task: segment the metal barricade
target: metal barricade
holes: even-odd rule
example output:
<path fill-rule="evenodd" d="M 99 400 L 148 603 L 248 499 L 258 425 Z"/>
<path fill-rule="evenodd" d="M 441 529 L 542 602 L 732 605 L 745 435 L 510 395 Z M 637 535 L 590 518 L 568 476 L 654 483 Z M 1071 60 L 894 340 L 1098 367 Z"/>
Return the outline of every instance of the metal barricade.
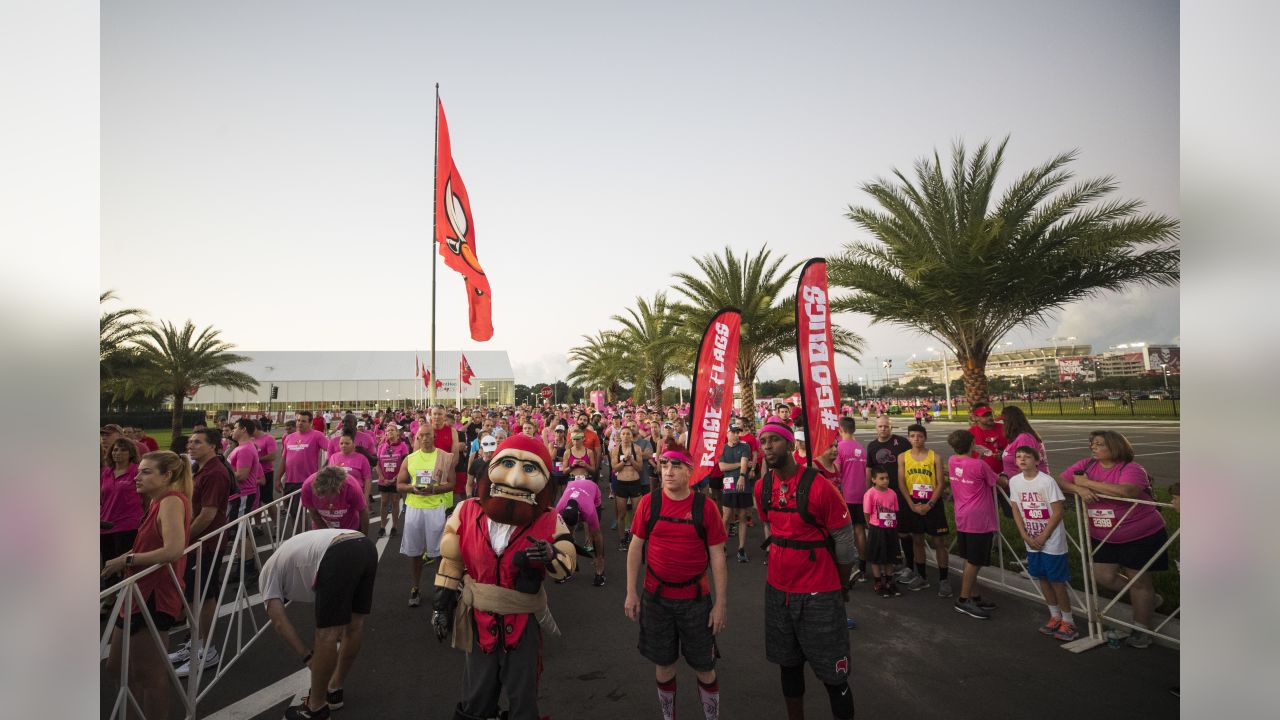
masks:
<path fill-rule="evenodd" d="M 263 553 L 274 549 L 290 537 L 306 529 L 303 509 L 300 504 L 300 489 L 288 494 L 200 537 L 184 550 L 188 563 L 195 567 L 193 598 L 203 598 L 204 542 L 216 539 L 219 554 L 227 552 L 227 563 L 222 573 L 217 607 L 205 637 L 201 637 L 200 619 L 201 603 L 190 604 L 182 590 L 183 584 L 171 564 L 150 567 L 117 583 L 100 594 L 100 604 L 111 603 L 111 612 L 106 618 L 100 642 L 100 654 L 104 662 L 108 656 L 117 619 L 124 610 L 120 670 L 109 719 L 133 717 L 145 718 L 140 702 L 128 685 L 131 642 L 154 642 L 162 658 L 171 651 L 164 644 L 138 584 L 140 580 L 156 573 L 164 573 L 182 597 L 182 615 L 171 631 L 189 630 L 193 650 L 189 674 L 184 681 L 169 663 L 165 663 L 169 687 L 180 697 L 184 718 L 195 720 L 197 707 L 215 685 L 270 626 L 260 594 L 250 594 L 246 581 L 246 554 L 251 555 L 260 569 L 264 560 Z M 218 663 L 207 670 L 193 648 L 202 646 L 213 647 L 219 651 Z M 266 543 L 259 544 L 254 538 L 254 527 L 257 523 L 263 526 Z M 140 620 L 146 624 L 145 636 L 133 637 L 133 624 Z M 233 578 L 233 566 L 239 567 Z"/>

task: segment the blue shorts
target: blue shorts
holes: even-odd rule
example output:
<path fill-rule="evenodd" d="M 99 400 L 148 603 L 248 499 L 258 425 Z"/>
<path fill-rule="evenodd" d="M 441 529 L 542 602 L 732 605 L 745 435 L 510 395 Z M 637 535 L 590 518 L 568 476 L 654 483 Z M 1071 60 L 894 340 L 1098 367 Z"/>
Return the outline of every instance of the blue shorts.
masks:
<path fill-rule="evenodd" d="M 1067 554 L 1056 555 L 1035 551 L 1028 551 L 1027 569 L 1032 578 L 1044 580 L 1051 582 L 1069 582 L 1070 576 Z"/>

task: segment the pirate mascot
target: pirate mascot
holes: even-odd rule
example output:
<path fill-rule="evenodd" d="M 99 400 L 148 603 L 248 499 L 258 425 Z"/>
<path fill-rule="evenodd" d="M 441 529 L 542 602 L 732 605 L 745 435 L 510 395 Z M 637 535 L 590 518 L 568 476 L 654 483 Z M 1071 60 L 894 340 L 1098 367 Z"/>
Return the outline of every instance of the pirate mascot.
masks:
<path fill-rule="evenodd" d="M 551 508 L 555 486 L 549 482 L 552 461 L 544 442 L 520 433 L 501 442 L 489 463 L 487 476 L 479 477 L 478 496 L 459 503 L 445 526 L 441 546 L 442 556 L 436 579 L 433 622 L 438 639 L 452 635 L 452 646 L 465 652 L 463 698 L 452 717 L 456 720 L 488 720 L 499 716 L 498 699 L 504 689 L 510 701 L 509 720 L 537 720 L 537 685 L 541 667 L 541 627 L 556 635 L 558 630 L 548 608 L 543 580 L 567 578 L 576 564 L 576 550 L 562 520 Z"/>

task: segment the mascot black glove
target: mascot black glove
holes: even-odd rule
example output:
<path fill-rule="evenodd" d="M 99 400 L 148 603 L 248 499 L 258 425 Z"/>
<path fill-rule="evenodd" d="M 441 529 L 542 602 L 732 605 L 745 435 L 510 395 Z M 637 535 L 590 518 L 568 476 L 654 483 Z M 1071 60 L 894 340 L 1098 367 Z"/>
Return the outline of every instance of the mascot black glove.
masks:
<path fill-rule="evenodd" d="M 436 589 L 433 605 L 434 612 L 432 619 L 432 624 L 438 641 L 442 641 L 452 633 L 454 615 L 460 596 L 460 591 L 441 587 Z"/>

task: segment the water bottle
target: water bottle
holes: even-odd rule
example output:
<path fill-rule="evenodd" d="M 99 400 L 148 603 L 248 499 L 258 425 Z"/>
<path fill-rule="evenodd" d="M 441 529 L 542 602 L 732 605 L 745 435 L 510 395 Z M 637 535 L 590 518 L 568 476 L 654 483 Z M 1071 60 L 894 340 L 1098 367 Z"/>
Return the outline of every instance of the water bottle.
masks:
<path fill-rule="evenodd" d="M 1109 648 L 1114 649 L 1118 649 L 1120 646 L 1120 635 L 1113 629 L 1108 629 L 1105 633 L 1105 637 Z"/>

